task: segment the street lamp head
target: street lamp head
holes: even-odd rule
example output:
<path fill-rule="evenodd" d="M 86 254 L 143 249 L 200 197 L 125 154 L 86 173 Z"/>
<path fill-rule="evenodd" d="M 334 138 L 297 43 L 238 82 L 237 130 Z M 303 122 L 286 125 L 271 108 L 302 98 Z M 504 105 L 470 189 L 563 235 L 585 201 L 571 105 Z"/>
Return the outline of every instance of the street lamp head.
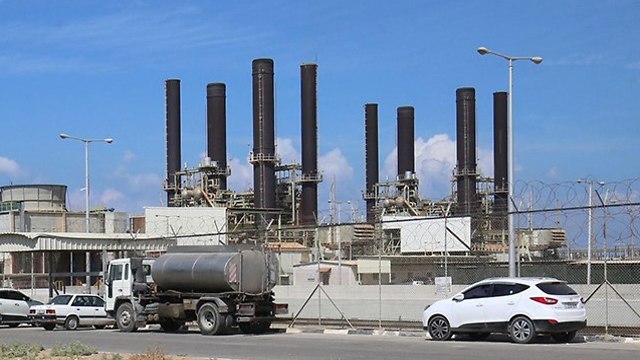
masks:
<path fill-rule="evenodd" d="M 485 55 L 489 53 L 490 51 L 485 47 L 479 47 L 477 50 L 477 52 L 481 55 Z"/>
<path fill-rule="evenodd" d="M 112 144 L 113 140 L 112 138 L 111 138 L 104 139 L 105 142 L 110 144 L 111 142 Z"/>
<path fill-rule="evenodd" d="M 63 133 L 59 134 L 59 135 L 61 139 L 65 139 L 69 138 L 69 135 L 65 134 L 66 133 Z"/>
<path fill-rule="evenodd" d="M 542 57 L 532 57 L 531 60 L 533 63 L 538 64 L 542 63 L 543 59 Z"/>

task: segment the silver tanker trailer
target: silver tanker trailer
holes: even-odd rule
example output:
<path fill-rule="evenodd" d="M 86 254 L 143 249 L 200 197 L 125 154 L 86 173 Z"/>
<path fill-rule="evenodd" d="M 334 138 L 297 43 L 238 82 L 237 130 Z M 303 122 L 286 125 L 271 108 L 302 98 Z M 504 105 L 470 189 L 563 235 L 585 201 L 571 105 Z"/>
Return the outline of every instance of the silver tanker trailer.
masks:
<path fill-rule="evenodd" d="M 164 331 L 177 331 L 188 321 L 197 321 L 201 334 L 210 335 L 226 333 L 237 327 L 243 332 L 256 334 L 266 332 L 277 314 L 287 313 L 287 304 L 275 304 L 272 291 L 277 278 L 277 261 L 275 256 L 246 246 L 171 247 L 167 253 L 156 259 L 140 258 L 113 259 L 109 264 L 105 296 L 107 313 L 115 318 L 120 331 L 131 332 L 147 324 L 159 323 Z"/>

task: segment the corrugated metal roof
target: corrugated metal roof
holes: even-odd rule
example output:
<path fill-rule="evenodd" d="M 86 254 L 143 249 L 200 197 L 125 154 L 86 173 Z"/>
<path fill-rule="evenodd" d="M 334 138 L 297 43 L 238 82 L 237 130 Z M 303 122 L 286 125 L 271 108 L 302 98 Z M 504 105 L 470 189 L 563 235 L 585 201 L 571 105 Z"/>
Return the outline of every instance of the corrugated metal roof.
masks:
<path fill-rule="evenodd" d="M 176 245 L 176 239 L 172 238 L 154 237 L 143 234 L 134 235 L 130 234 L 78 233 L 48 233 L 23 232 L 19 233 L 0 233 L 0 252 L 20 252 L 43 251 L 71 251 L 106 250 L 110 251 L 127 250 L 165 250 L 168 246 Z"/>

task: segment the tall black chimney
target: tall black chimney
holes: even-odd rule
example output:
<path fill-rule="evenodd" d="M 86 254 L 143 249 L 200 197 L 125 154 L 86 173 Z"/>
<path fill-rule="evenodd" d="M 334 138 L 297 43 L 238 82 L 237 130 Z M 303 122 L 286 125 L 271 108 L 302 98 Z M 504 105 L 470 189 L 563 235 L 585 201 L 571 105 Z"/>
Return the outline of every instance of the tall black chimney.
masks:
<path fill-rule="evenodd" d="M 226 172 L 227 167 L 226 152 L 226 85 L 223 83 L 211 83 L 207 85 L 207 153 L 209 158 L 217 163 L 218 169 Z M 227 180 L 225 174 L 218 177 L 220 186 L 220 190 L 227 190 Z"/>
<path fill-rule="evenodd" d="M 476 135 L 475 92 L 475 88 L 460 88 L 456 90 L 456 118 L 457 138 L 456 142 L 457 150 L 457 196 L 458 208 L 457 213 L 461 215 L 476 215 L 477 209 L 476 180 Z"/>
<path fill-rule="evenodd" d="M 494 124 L 494 199 L 493 212 L 501 219 L 496 219 L 496 228 L 501 229 L 506 228 L 506 215 L 508 208 L 508 159 L 507 150 L 508 142 L 507 138 L 508 134 L 507 111 L 507 92 L 496 92 L 493 94 Z"/>
<path fill-rule="evenodd" d="M 167 201 L 168 206 L 173 206 L 173 200 L 175 196 L 176 186 L 174 178 L 174 174 L 180 170 L 181 166 L 181 152 L 180 119 L 181 115 L 180 104 L 180 80 L 176 79 L 169 79 L 165 81 L 166 102 L 166 140 L 167 162 L 167 177 L 166 181 Z"/>
<path fill-rule="evenodd" d="M 366 218 L 368 223 L 375 223 L 375 196 L 375 186 L 378 182 L 379 171 L 378 166 L 378 104 L 371 104 L 365 104 L 365 156 L 366 178 L 366 192 L 365 196 L 366 204 Z"/>
<path fill-rule="evenodd" d="M 317 183 L 318 179 L 317 164 L 317 78 L 317 64 L 303 64 L 301 67 L 301 117 L 302 123 L 301 127 L 302 151 L 302 193 L 300 217 L 300 224 L 307 225 L 316 224 L 318 203 L 317 192 Z"/>
<path fill-rule="evenodd" d="M 251 160 L 254 167 L 254 204 L 256 208 L 275 208 L 275 162 L 276 164 L 274 134 L 274 64 L 272 59 L 255 59 L 252 63 L 253 95 L 253 149 Z M 272 216 L 264 216 L 265 220 Z"/>
<path fill-rule="evenodd" d="M 414 108 L 410 106 L 397 107 L 397 167 L 398 179 L 401 180 L 408 177 L 412 177 L 415 172 L 414 134 Z"/>

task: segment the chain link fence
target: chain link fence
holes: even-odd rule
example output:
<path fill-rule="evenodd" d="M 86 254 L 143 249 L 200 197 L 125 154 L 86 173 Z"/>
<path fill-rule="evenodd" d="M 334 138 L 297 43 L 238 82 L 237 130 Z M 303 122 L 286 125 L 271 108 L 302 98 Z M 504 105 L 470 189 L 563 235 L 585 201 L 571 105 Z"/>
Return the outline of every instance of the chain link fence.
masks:
<path fill-rule="evenodd" d="M 424 307 L 437 300 L 452 296 L 474 282 L 487 278 L 507 276 L 509 272 L 506 223 L 499 224 L 500 218 L 493 217 L 485 203 L 468 223 L 446 213 L 423 219 L 417 217 L 383 216 L 372 226 L 370 239 L 357 232 L 356 225 L 329 225 L 317 232 L 315 247 L 310 249 L 311 264 L 295 266 L 287 270 L 293 273 L 292 286 L 276 286 L 276 297 L 289 302 L 294 315 L 319 321 L 340 320 L 348 327 L 345 319 L 375 322 L 381 327 L 396 322 L 419 323 Z M 554 277 L 568 282 L 584 299 L 591 329 L 612 334 L 640 335 L 640 220 L 640 181 L 635 179 L 606 183 L 587 179 L 569 183 L 547 184 L 539 182 L 520 183 L 514 202 L 517 240 L 516 263 L 517 275 L 524 277 Z"/>

